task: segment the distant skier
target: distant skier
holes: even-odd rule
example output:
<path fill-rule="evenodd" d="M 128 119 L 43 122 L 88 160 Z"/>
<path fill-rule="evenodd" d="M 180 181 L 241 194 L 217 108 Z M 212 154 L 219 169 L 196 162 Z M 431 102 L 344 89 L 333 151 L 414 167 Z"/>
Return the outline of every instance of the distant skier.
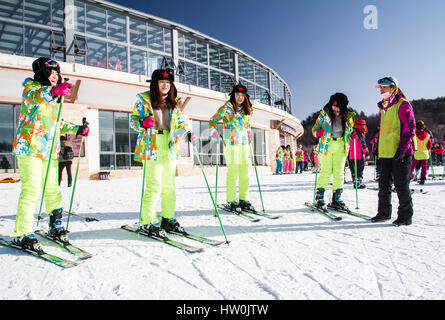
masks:
<path fill-rule="evenodd" d="M 427 174 L 427 170 L 429 158 L 429 151 L 432 147 L 432 141 L 429 134 L 426 130 L 426 126 L 422 120 L 418 120 L 416 124 L 416 136 L 414 140 L 416 144 L 416 149 L 412 163 L 410 177 L 412 180 L 414 171 L 420 162 L 421 168 L 421 173 L 420 177 L 419 184 L 424 184 L 426 179 Z"/>
<path fill-rule="evenodd" d="M 353 118 L 356 114 L 347 107 L 349 102 L 347 96 L 342 93 L 336 93 L 331 96 L 329 101 L 320 113 L 312 130 L 313 135 L 319 139 L 318 148 L 317 150 L 321 167 L 321 172 L 316 184 L 316 207 L 325 207 L 324 194 L 327 186 L 332 175 L 333 177 L 333 184 L 332 188 L 333 192 L 331 206 L 337 208 L 347 208 L 341 197 L 343 191 L 344 177 L 344 168 L 349 149 L 349 144 L 353 128 Z"/>
<path fill-rule="evenodd" d="M 227 168 L 227 193 L 226 198 L 227 204 L 227 208 L 232 211 L 247 210 L 255 210 L 248 200 L 249 190 L 249 179 L 248 170 L 250 162 L 250 144 L 253 138 L 253 135 L 250 123 L 250 119 L 253 110 L 251 102 L 245 86 L 239 84 L 234 86 L 230 95 L 230 99 L 222 106 L 218 110 L 210 119 L 209 126 L 212 138 L 217 139 L 222 135 L 217 129 L 217 122 L 223 120 L 223 138 L 225 142 L 224 152 Z M 239 179 L 239 202 L 238 200 L 236 186 Z"/>
<path fill-rule="evenodd" d="M 355 187 L 355 163 L 357 163 L 357 188 L 362 189 L 367 187 L 363 182 L 363 175 L 365 164 L 365 160 L 369 153 L 366 142 L 365 136 L 368 131 L 365 120 L 358 120 L 355 125 L 354 130 L 352 133 L 352 139 L 350 140 L 349 159 L 349 168 L 351 172 L 353 186 Z"/>
<path fill-rule="evenodd" d="M 378 182 L 379 179 L 381 170 L 380 169 L 380 161 L 378 155 L 378 147 L 379 131 L 377 131 L 374 136 L 370 142 L 372 147 L 372 151 L 374 159 L 375 171 L 375 178 Z"/>
<path fill-rule="evenodd" d="M 445 149 L 443 145 L 439 143 L 437 143 L 435 149 L 436 156 L 437 160 L 437 165 L 443 165 L 443 157 Z"/>
<path fill-rule="evenodd" d="M 73 147 L 70 141 L 67 140 L 66 136 L 62 135 L 60 141 L 61 145 L 59 159 L 59 176 L 58 183 L 60 186 L 62 179 L 63 169 L 66 168 L 67 175 L 68 181 L 68 187 L 72 187 L 72 174 L 71 169 L 73 157 L 74 156 L 73 151 Z"/>
<path fill-rule="evenodd" d="M 279 146 L 276 152 L 275 158 L 276 162 L 276 169 L 275 173 L 277 174 L 281 174 L 283 170 L 283 166 L 284 150 L 284 146 L 282 145 L 280 146 Z"/>
<path fill-rule="evenodd" d="M 157 69 L 152 73 L 150 83 L 150 90 L 137 94 L 133 112 L 130 119 L 130 127 L 139 133 L 135 150 L 135 161 L 142 162 L 147 181 L 143 198 L 141 216 L 141 227 L 150 234 L 160 236 L 166 236 L 165 231 L 184 231 L 175 217 L 176 193 L 175 186 L 176 166 L 177 160 L 180 156 L 179 143 L 180 139 L 184 138 L 189 142 L 196 143 L 196 136 L 192 133 L 178 106 L 177 90 L 174 84 L 174 75 L 172 69 Z M 157 220 L 156 207 L 161 197 L 161 224 Z"/>
<path fill-rule="evenodd" d="M 14 232 L 11 236 L 16 244 L 28 249 L 39 251 L 41 247 L 34 233 L 33 224 L 33 217 L 36 203 L 41 195 L 40 192 L 45 179 L 48 165 L 50 166 L 44 197 L 46 206 L 46 211 L 50 217 L 49 222 L 49 235 L 64 241 L 68 241 L 66 231 L 62 224 L 62 195 L 58 182 L 58 160 L 60 148 L 60 134 L 75 134 L 87 136 L 89 130 L 87 126 L 70 124 L 62 119 L 59 125 L 57 121 L 59 108 L 58 96 L 70 96 L 71 83 L 62 83 L 59 64 L 55 61 L 45 57 L 40 57 L 31 64 L 34 74 L 33 79 L 27 78 L 23 84 L 24 88 L 17 132 L 13 144 L 13 154 L 17 156 L 17 161 L 20 173 L 21 191 L 19 198 Z M 54 139 L 51 162 L 49 163 L 50 153 Z"/>
<path fill-rule="evenodd" d="M 295 154 L 296 166 L 295 174 L 296 172 L 297 174 L 299 170 L 301 174 L 303 172 L 303 168 L 304 152 L 301 145 L 299 145 L 298 149 Z"/>
<path fill-rule="evenodd" d="M 380 89 L 382 99 L 378 104 L 380 114 L 378 152 L 378 156 L 381 162 L 381 173 L 379 181 L 378 206 L 377 215 L 371 219 L 375 222 L 390 220 L 392 211 L 391 198 L 391 188 L 392 176 L 399 201 L 398 214 L 398 218 L 392 223 L 397 226 L 412 224 L 413 206 L 411 194 L 409 186 L 409 177 L 412 161 L 412 156 L 414 153 L 413 140 L 415 133 L 416 124 L 413 110 L 408 100 L 403 92 L 399 87 L 398 81 L 393 77 L 386 77 L 379 80 L 375 87 Z"/>
<path fill-rule="evenodd" d="M 292 169 L 292 159 L 293 159 L 291 147 L 290 145 L 287 145 L 284 150 L 284 153 L 285 173 L 291 173 Z"/>

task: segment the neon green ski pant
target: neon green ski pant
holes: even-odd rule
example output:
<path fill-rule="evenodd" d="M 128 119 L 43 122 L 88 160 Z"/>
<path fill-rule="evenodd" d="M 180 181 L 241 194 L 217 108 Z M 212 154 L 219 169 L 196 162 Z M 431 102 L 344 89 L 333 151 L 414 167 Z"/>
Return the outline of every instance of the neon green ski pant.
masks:
<path fill-rule="evenodd" d="M 33 226 L 36 204 L 40 197 L 46 174 L 48 164 L 49 160 L 44 160 L 34 157 L 21 155 L 17 156 L 18 166 L 20 171 L 21 189 L 19 198 L 14 232 L 10 237 L 17 237 L 34 231 Z M 62 194 L 58 182 L 58 160 L 52 160 L 48 176 L 44 199 L 46 207 L 46 212 L 50 213 L 54 210 L 62 207 Z"/>
<path fill-rule="evenodd" d="M 336 140 L 332 140 L 329 142 L 328 151 L 326 155 L 320 155 L 320 160 L 321 170 L 320 175 L 318 179 L 316 188 L 322 188 L 326 190 L 328 183 L 333 175 L 333 183 L 332 190 L 343 188 L 344 180 L 344 169 L 345 163 L 347 156 L 345 149 L 345 143 L 343 137 Z"/>
<path fill-rule="evenodd" d="M 156 134 L 157 160 L 147 160 L 145 169 L 146 183 L 142 206 L 142 224 L 145 225 L 156 221 L 157 217 L 156 210 L 159 199 L 161 198 L 161 215 L 165 218 L 173 218 L 175 213 L 176 195 L 175 187 L 176 165 L 176 160 L 169 158 L 169 149 L 168 144 L 169 138 L 168 134 Z"/>
<path fill-rule="evenodd" d="M 226 202 L 238 201 L 236 186 L 239 179 L 239 200 L 248 200 L 249 188 L 249 178 L 248 174 L 249 162 L 249 146 L 247 145 L 245 146 L 229 146 L 225 147 L 224 151 L 227 168 L 226 182 L 227 187 Z"/>

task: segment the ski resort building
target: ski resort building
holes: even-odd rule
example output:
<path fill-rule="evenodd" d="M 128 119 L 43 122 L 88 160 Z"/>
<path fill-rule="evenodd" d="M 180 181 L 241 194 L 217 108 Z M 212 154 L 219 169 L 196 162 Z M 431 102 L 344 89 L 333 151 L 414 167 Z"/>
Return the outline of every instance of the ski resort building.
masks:
<path fill-rule="evenodd" d="M 63 105 L 63 119 L 80 125 L 84 116 L 90 124 L 90 131 L 81 160 L 79 178 L 88 179 L 139 176 L 141 165 L 132 159 L 137 135 L 129 126 L 129 118 L 137 93 L 148 90 L 150 84 L 146 82 L 154 69 L 169 67 L 174 68 L 178 94 L 184 103 L 183 112 L 193 131 L 199 138 L 196 150 L 184 142 L 181 148 L 181 158 L 178 162 L 177 175 L 200 174 L 197 156 L 201 158 L 207 172 L 212 173 L 217 162 L 224 165 L 224 157 L 217 158 L 216 143 L 209 138 L 208 120 L 227 99 L 233 84 L 239 82 L 248 87 L 254 109 L 251 121 L 254 134 L 253 150 L 259 171 L 270 171 L 275 169 L 275 151 L 280 144 L 290 144 L 295 151 L 297 140 L 303 133 L 301 123 L 291 112 L 291 92 L 287 84 L 274 70 L 243 51 L 183 25 L 109 2 L 98 0 L 1 0 L 0 8 L 0 179 L 7 177 L 19 178 L 17 162 L 11 151 L 21 105 L 22 85 L 25 78 L 33 76 L 31 65 L 34 60 L 41 56 L 51 57 L 60 63 L 62 74 L 74 85 L 71 96 L 66 98 Z M 81 140 L 71 137 L 77 155 Z"/>

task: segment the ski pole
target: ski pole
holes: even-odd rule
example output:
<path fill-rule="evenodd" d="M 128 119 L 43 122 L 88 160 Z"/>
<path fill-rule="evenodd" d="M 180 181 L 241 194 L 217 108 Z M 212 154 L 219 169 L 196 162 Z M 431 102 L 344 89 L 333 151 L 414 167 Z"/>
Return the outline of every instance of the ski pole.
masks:
<path fill-rule="evenodd" d="M 226 240 L 226 244 L 229 245 L 229 241 L 228 240 L 218 211 L 217 206 L 215 202 L 207 179 L 203 168 L 202 162 L 200 158 L 197 150 L 195 145 L 192 143 L 191 143 L 193 147 L 194 153 L 195 153 L 200 165 L 201 171 L 203 175 L 204 179 L 206 183 L 207 188 L 213 204 L 216 215 L 218 218 L 223 234 Z"/>
<path fill-rule="evenodd" d="M 319 159 L 318 154 L 315 161 L 316 171 L 315 180 L 314 189 L 313 200 L 313 204 L 315 207 L 316 194 L 316 190 L 318 175 L 318 163 Z"/>
<path fill-rule="evenodd" d="M 51 145 L 49 158 L 46 172 L 44 182 L 42 193 L 40 206 L 37 221 L 37 226 L 39 226 L 39 223 L 41 219 L 41 214 L 43 205 L 44 197 L 46 189 L 47 181 L 51 164 L 53 154 L 55 139 L 56 141 L 57 131 L 59 127 L 59 131 L 61 113 L 64 100 L 64 96 L 59 96 L 58 101 L 59 108 L 58 111 L 56 126 L 55 126 L 53 139 Z M 64 78 L 64 81 L 67 82 L 69 81 L 69 78 Z"/>
<path fill-rule="evenodd" d="M 85 136 L 82 136 L 81 143 L 79 151 L 78 159 L 77 164 L 74 181 L 72 191 L 69 209 L 68 214 L 67 222 L 66 227 L 67 233 L 71 214 L 74 195 L 76 187 L 78 174 L 81 156 L 83 151 L 83 147 L 85 138 Z M 85 116 L 82 120 L 82 126 L 84 126 L 88 125 L 88 121 L 87 123 Z"/>
<path fill-rule="evenodd" d="M 432 160 L 431 161 L 431 156 L 430 151 L 428 151 L 430 164 L 432 175 L 432 180 L 436 179 L 435 178 L 434 170 Z"/>
<path fill-rule="evenodd" d="M 218 185 L 218 169 L 219 165 L 220 149 L 220 143 L 218 138 L 217 143 L 217 153 L 216 158 L 217 156 L 216 163 L 216 174 L 215 191 L 215 203 L 218 203 L 217 199 Z"/>
<path fill-rule="evenodd" d="M 148 131 L 146 128 L 145 133 L 145 144 L 144 153 L 143 172 L 143 177 L 141 194 L 140 207 L 138 223 L 138 232 L 139 230 L 141 225 L 142 213 L 143 200 L 145 191 L 145 185 L 146 173 L 147 167 L 146 169 L 147 161 L 147 156 L 148 136 Z"/>
<path fill-rule="evenodd" d="M 74 213 L 76 212 L 71 212 L 71 215 L 74 216 L 75 216 L 84 220 L 87 222 L 99 221 L 98 219 L 90 217 L 85 217 L 81 215 Z M 64 211 L 64 213 L 69 213 L 66 211 Z"/>
<path fill-rule="evenodd" d="M 251 143 L 249 143 L 250 147 L 251 154 L 256 176 L 259 192 L 262 205 L 263 211 L 265 214 L 265 209 L 264 205 L 263 200 L 261 189 L 258 175 L 257 170 L 256 163 L 253 151 L 253 148 Z"/>
<path fill-rule="evenodd" d="M 356 209 L 359 209 L 358 204 L 358 196 L 357 179 L 357 154 L 356 145 L 356 141 L 354 138 L 354 169 L 355 175 L 354 175 L 356 195 Z"/>

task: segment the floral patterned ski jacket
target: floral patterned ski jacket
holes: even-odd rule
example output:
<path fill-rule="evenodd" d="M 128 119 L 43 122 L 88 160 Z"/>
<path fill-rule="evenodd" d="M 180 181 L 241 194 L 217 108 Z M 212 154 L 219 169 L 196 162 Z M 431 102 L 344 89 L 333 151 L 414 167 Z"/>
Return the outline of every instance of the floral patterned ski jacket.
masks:
<path fill-rule="evenodd" d="M 19 117 L 19 122 L 13 144 L 12 154 L 17 156 L 25 155 L 34 157 L 49 161 L 52 142 L 55 137 L 52 159 L 57 160 L 59 156 L 60 148 L 60 134 L 76 134 L 78 130 L 79 126 L 65 121 L 62 118 L 59 125 L 57 123 L 59 103 L 51 96 L 51 86 L 43 86 L 38 82 L 28 77 L 23 83 L 24 88 L 22 96 L 22 104 Z"/>
<path fill-rule="evenodd" d="M 224 105 L 220 107 L 216 113 L 212 116 L 209 122 L 210 134 L 211 136 L 217 129 L 217 123 L 219 120 L 223 120 L 223 138 L 226 144 L 228 143 L 231 145 L 248 145 L 249 143 L 248 133 L 251 129 L 250 121 L 250 117 L 242 112 L 235 112 L 234 108 L 229 100 Z"/>
<path fill-rule="evenodd" d="M 140 120 L 141 120 L 149 116 L 154 118 L 154 114 L 150 99 L 150 91 L 137 94 L 137 99 L 134 106 L 133 112 L 130 118 L 130 124 L 131 128 L 139 133 L 135 150 L 134 161 L 144 161 L 146 144 L 148 142 L 146 160 L 157 160 L 156 133 L 156 125 L 152 128 L 145 130 L 140 124 Z M 178 107 L 176 107 L 170 110 L 170 125 L 169 142 L 170 158 L 176 159 L 180 158 L 179 140 L 185 136 L 190 130 L 187 123 L 183 117 L 182 113 Z M 178 103 L 179 98 L 177 100 Z"/>

